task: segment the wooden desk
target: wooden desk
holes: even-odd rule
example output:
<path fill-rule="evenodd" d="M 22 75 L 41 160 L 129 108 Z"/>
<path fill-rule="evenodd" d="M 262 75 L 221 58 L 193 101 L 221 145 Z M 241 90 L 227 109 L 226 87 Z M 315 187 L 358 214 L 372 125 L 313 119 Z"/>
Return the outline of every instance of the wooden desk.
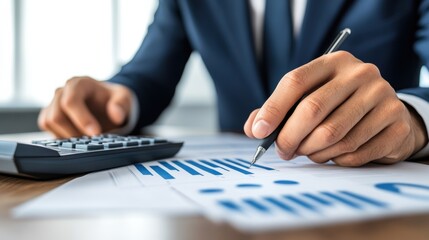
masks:
<path fill-rule="evenodd" d="M 93 240 L 98 239 L 108 240 L 113 239 L 148 239 L 152 240 L 163 239 L 199 239 L 222 239 L 226 240 L 233 239 L 327 239 L 331 240 L 338 239 L 407 239 L 412 240 L 429 239 L 429 214 L 397 217 L 372 221 L 368 221 L 313 228 L 299 229 L 289 231 L 264 233 L 253 235 L 241 233 L 226 225 L 216 224 L 209 221 L 200 216 L 188 217 L 172 217 L 142 214 L 116 214 L 88 217 L 83 217 L 36 219 L 13 219 L 9 214 L 9 209 L 67 182 L 70 178 L 51 181 L 36 181 L 11 177 L 0 175 L 0 239 L 5 240 L 25 239 L 62 240 L 75 239 L 84 240 L 89 239 Z M 47 135 L 39 134 L 22 135 L 0 135 L 0 139 L 44 139 Z"/>

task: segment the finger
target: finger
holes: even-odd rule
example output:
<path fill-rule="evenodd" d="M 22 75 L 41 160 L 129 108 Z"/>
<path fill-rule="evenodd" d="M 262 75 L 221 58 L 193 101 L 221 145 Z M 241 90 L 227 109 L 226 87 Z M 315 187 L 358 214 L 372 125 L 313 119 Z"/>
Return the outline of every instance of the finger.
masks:
<path fill-rule="evenodd" d="M 71 137 L 82 136 L 82 133 L 77 130 L 63 112 L 59 108 L 53 109 L 55 108 L 52 108 L 48 110 L 47 115 L 49 130 L 58 138 L 67 138 Z"/>
<path fill-rule="evenodd" d="M 316 162 L 321 163 L 325 162 L 333 158 L 346 153 L 350 153 L 355 151 L 361 146 L 367 142 L 372 138 L 378 134 L 394 122 L 394 119 L 386 118 L 386 114 L 387 109 L 380 106 L 375 108 L 368 113 L 358 124 L 351 129 L 347 135 L 343 137 L 340 141 L 333 145 L 327 148 L 309 155 L 310 159 Z"/>
<path fill-rule="evenodd" d="M 62 97 L 63 93 L 63 89 L 61 88 L 55 92 L 55 95 L 50 105 L 47 109 L 43 111 L 43 115 L 41 116 L 45 118 L 45 124 L 46 128 L 54 134 L 58 138 L 66 138 L 68 137 L 82 135 L 73 125 L 69 120 L 62 110 L 59 103 Z"/>
<path fill-rule="evenodd" d="M 398 117 L 402 116 L 403 112 L 406 111 L 406 107 L 397 99 L 387 99 L 381 104 L 372 109 L 348 134 L 335 144 L 325 149 L 310 155 L 309 158 L 316 162 L 324 162 L 330 159 L 343 154 L 354 152 L 361 146 L 367 142 L 386 128 L 398 121 Z"/>
<path fill-rule="evenodd" d="M 341 155 L 332 159 L 335 163 L 341 166 L 354 167 L 361 166 L 370 162 L 374 160 L 383 159 L 397 148 L 399 148 L 402 142 L 402 138 L 398 138 L 398 124 L 392 124 L 359 148 L 354 152 Z M 404 129 L 400 131 L 406 130 L 401 127 L 399 128 Z M 396 161 L 400 161 L 397 158 Z M 389 142 L 389 144 L 385 143 Z"/>
<path fill-rule="evenodd" d="M 94 136 L 101 133 L 101 126 L 93 115 L 90 111 L 86 103 L 86 102 L 94 93 L 94 87 L 95 89 L 97 84 L 95 80 L 89 81 L 83 81 L 79 78 L 78 81 L 70 81 L 64 89 L 63 96 L 60 102 L 61 108 L 74 125 L 78 130 L 86 135 Z M 101 94 L 102 88 L 97 88 L 97 94 Z"/>
<path fill-rule="evenodd" d="M 386 96 L 386 90 L 390 90 L 389 84 L 384 81 L 372 84 L 367 84 L 360 86 L 361 87 L 341 105 L 335 110 L 304 139 L 297 150 L 297 154 L 302 155 L 309 155 L 322 150 L 339 142 L 366 114 L 380 103 L 382 98 Z M 359 82 L 359 78 L 355 79 L 352 79 L 352 82 Z M 291 128 L 292 131 L 295 130 L 295 128 Z M 290 131 L 287 132 L 291 135 Z M 324 100 L 329 101 L 328 99 Z"/>
<path fill-rule="evenodd" d="M 41 111 L 38 118 L 38 124 L 41 129 L 51 132 L 55 137 L 59 138 L 63 138 L 72 136 L 79 135 L 79 133 L 68 120 L 62 112 L 60 108 L 58 103 L 63 93 L 63 89 L 59 87 L 56 91 L 53 99 L 50 105 L 46 108 Z"/>
<path fill-rule="evenodd" d="M 255 138 L 252 132 L 251 127 L 255 118 L 257 113 L 258 113 L 259 109 L 256 109 L 252 111 L 247 120 L 245 123 L 244 127 L 244 131 L 247 136 L 251 138 Z"/>
<path fill-rule="evenodd" d="M 48 131 L 47 121 L 46 120 L 46 116 L 47 108 L 42 108 L 40 112 L 38 118 L 37 123 L 38 121 L 38 126 L 41 130 Z"/>
<path fill-rule="evenodd" d="M 302 141 L 313 131 L 318 128 L 319 124 L 335 109 L 353 94 L 358 86 L 358 82 L 353 80 L 351 84 L 344 84 L 343 79 L 334 79 L 327 83 L 308 96 L 299 103 L 296 109 L 290 117 L 279 134 L 277 140 L 279 151 L 283 152 L 283 155 L 293 156 L 295 154 L 295 150 L 300 146 Z M 312 149 L 317 146 L 307 144 L 304 149 L 305 150 Z M 321 144 L 323 142 L 322 138 L 317 138 L 317 144 Z M 308 143 L 313 145 L 313 142 Z"/>
<path fill-rule="evenodd" d="M 107 108 L 106 110 L 109 117 L 112 122 L 117 125 L 121 125 L 125 122 L 128 115 L 130 111 L 131 105 L 131 92 L 125 87 L 114 84 L 112 94 L 107 104 Z"/>
<path fill-rule="evenodd" d="M 306 93 L 329 80 L 331 76 L 335 73 L 336 69 L 342 67 L 347 62 L 352 61 L 356 61 L 352 55 L 343 51 L 338 52 L 322 56 L 286 74 L 280 81 L 273 93 L 264 104 L 255 119 L 252 129 L 253 135 L 258 138 L 263 138 L 269 135 L 278 125 L 283 119 L 289 109 Z"/>

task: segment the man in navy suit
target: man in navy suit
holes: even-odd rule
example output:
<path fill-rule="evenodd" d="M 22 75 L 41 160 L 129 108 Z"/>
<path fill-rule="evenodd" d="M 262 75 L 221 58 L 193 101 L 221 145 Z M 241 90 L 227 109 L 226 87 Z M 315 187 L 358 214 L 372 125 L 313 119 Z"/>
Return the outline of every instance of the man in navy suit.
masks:
<path fill-rule="evenodd" d="M 248 137 L 264 138 L 274 130 L 294 103 L 305 96 L 284 126 L 276 142 L 276 150 L 283 159 L 291 159 L 296 155 L 306 155 L 315 162 L 322 163 L 331 159 L 339 165 L 348 166 L 359 166 L 371 161 L 394 163 L 408 158 L 428 155 L 429 89 L 419 88 L 419 73 L 421 66 L 429 63 L 429 1 L 374 0 L 205 0 L 160 0 L 159 6 L 145 39 L 133 59 L 122 68 L 120 72 L 107 82 L 100 82 L 88 77 L 76 77 L 69 80 L 64 88 L 58 89 L 51 104 L 40 113 L 39 122 L 40 128 L 50 131 L 59 137 L 97 134 L 119 128 L 134 132 L 144 126 L 152 123 L 169 104 L 188 58 L 192 51 L 197 51 L 201 56 L 215 84 L 218 96 L 219 123 L 222 131 L 241 132 L 243 128 Z M 345 50 L 321 56 L 337 33 L 345 27 L 351 28 L 353 33 L 341 47 Z"/>

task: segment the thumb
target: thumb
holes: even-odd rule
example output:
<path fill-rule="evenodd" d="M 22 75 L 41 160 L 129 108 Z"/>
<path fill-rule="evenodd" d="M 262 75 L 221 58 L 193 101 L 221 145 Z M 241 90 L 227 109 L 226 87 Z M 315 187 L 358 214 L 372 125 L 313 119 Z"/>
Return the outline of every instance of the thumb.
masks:
<path fill-rule="evenodd" d="M 110 120 L 115 124 L 119 126 L 120 125 L 124 124 L 128 116 L 131 106 L 131 97 L 128 91 L 123 91 L 122 89 L 118 89 L 113 91 L 111 97 L 108 102 L 107 105 L 107 114 Z"/>

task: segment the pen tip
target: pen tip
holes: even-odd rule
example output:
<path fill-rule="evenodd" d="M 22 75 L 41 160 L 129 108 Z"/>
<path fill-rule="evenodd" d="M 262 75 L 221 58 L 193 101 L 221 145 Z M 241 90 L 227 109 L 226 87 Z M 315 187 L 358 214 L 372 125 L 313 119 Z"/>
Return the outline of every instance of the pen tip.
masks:
<path fill-rule="evenodd" d="M 256 153 L 251 162 L 252 163 L 250 163 L 248 168 L 251 168 L 257 160 L 256 157 Z"/>
<path fill-rule="evenodd" d="M 256 151 L 254 155 L 251 163 L 250 164 L 249 169 L 252 165 L 253 167 L 253 165 L 266 151 L 266 149 L 261 146 L 259 146 Z"/>

